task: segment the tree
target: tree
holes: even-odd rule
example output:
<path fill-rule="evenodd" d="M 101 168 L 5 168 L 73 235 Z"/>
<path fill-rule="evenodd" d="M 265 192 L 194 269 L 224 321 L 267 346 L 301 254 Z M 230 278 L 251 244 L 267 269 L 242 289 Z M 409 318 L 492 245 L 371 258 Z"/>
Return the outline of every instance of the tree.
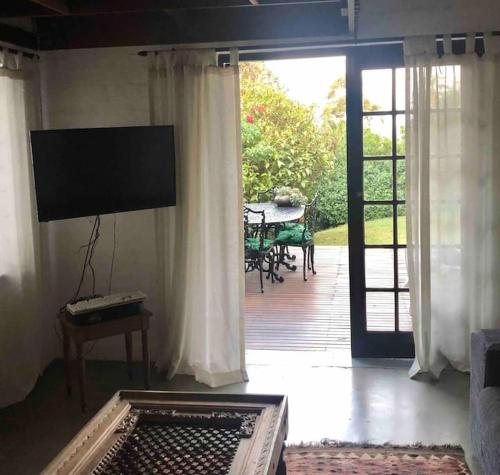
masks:
<path fill-rule="evenodd" d="M 320 127 L 316 122 L 314 115 L 314 108 L 300 103 L 291 99 L 270 71 L 266 69 L 262 63 L 242 63 L 240 77 L 242 124 L 243 170 L 244 193 L 246 201 L 255 201 L 258 192 L 274 187 L 287 185 L 299 188 L 307 197 L 311 196 L 319 178 L 331 167 L 331 156 Z"/>

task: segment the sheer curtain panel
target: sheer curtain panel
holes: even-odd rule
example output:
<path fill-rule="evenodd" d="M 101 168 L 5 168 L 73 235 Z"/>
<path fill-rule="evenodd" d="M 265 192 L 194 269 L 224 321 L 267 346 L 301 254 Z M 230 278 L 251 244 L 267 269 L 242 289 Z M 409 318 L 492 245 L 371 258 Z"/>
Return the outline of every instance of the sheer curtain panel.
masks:
<path fill-rule="evenodd" d="M 197 380 L 213 387 L 245 380 L 243 315 L 244 289 L 243 258 L 241 158 L 239 102 L 239 76 L 237 67 L 220 68 L 216 66 L 216 55 L 214 49 L 149 53 L 149 80 L 151 120 L 153 124 L 174 124 L 176 145 L 177 207 L 157 211 L 156 224 L 159 273 L 163 314 L 157 318 L 162 341 L 156 359 L 159 367 L 167 369 L 170 377 L 177 373 L 194 375 Z"/>
<path fill-rule="evenodd" d="M 43 336 L 41 323 L 38 225 L 36 217 L 29 137 L 29 130 L 39 125 L 38 78 L 36 61 L 10 54 L 3 50 L 0 60 L 0 407 L 20 401 L 31 391 L 41 370 L 41 352 Z"/>
<path fill-rule="evenodd" d="M 474 50 L 474 34 L 467 37 L 465 54 L 452 54 L 452 38 L 444 38 L 444 52 L 437 54 L 435 38 L 409 38 L 405 40 L 407 112 L 406 119 L 408 264 L 412 315 L 416 352 L 416 358 L 410 374 L 427 372 L 437 378 L 447 364 L 464 371 L 469 370 L 469 341 L 471 332 L 480 328 L 500 328 L 500 213 L 495 209 L 500 197 L 500 51 L 498 38 L 485 37 L 485 52 L 480 57 Z"/>

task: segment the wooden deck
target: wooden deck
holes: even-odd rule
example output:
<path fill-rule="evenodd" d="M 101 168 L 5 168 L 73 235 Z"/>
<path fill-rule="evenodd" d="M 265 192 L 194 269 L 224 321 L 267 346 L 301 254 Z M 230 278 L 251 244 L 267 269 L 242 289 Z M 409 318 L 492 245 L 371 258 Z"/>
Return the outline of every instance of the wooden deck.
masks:
<path fill-rule="evenodd" d="M 302 281 L 302 256 L 297 255 L 298 270 L 294 272 L 279 268 L 285 279 L 283 283 L 264 281 L 264 295 L 260 291 L 257 271 L 246 274 L 246 349 L 257 350 L 303 350 L 322 351 L 350 348 L 349 276 L 348 265 L 348 248 L 344 246 L 317 246 L 316 251 L 316 277 L 310 273 L 308 282 Z M 376 293 L 368 296 L 368 325 L 370 330 L 376 331 L 391 330 L 394 325 L 394 312 L 391 305 L 391 293 Z M 373 253 L 367 256 L 367 275 L 371 280 L 370 285 L 377 286 L 390 285 L 390 276 L 392 272 L 392 262 L 382 253 Z M 405 302 L 406 310 L 400 317 L 402 329 L 412 329 Z M 406 272 L 403 265 L 399 273 Z"/>

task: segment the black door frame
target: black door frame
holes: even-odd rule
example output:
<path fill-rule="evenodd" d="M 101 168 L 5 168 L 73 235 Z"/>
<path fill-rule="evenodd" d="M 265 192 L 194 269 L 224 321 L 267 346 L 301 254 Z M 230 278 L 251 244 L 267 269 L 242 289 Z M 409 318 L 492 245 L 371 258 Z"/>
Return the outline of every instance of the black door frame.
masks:
<path fill-rule="evenodd" d="M 398 318 L 398 292 L 393 289 L 375 289 L 379 291 L 395 292 L 395 332 L 367 332 L 365 262 L 365 249 L 371 247 L 389 248 L 396 250 L 404 246 L 390 245 L 366 246 L 364 236 L 364 204 L 392 204 L 394 212 L 394 239 L 397 239 L 397 221 L 396 206 L 405 202 L 397 200 L 395 186 L 393 190 L 393 201 L 377 203 L 364 201 L 363 192 L 363 111 L 362 84 L 362 69 L 386 69 L 404 66 L 402 44 L 391 44 L 389 45 L 375 45 L 352 48 L 346 58 L 346 98 L 347 120 L 347 165 L 348 187 L 348 216 L 351 334 L 351 357 L 409 358 L 414 357 L 413 333 L 399 331 Z M 394 265 L 394 273 L 396 281 L 398 276 L 397 259 L 395 254 Z M 395 181 L 396 161 L 393 160 L 393 186 Z M 395 137 L 393 132 L 393 155 L 395 155 Z M 393 86 L 393 107 L 395 99 Z M 394 106 L 392 115 L 395 119 Z"/>
<path fill-rule="evenodd" d="M 349 255 L 351 350 L 352 357 L 409 358 L 414 357 L 413 333 L 409 332 L 367 332 L 365 271 L 364 258 L 365 245 L 364 241 L 363 190 L 363 135 L 362 84 L 361 75 L 363 69 L 378 69 L 404 67 L 403 42 L 394 42 L 386 44 L 354 45 L 333 46 L 329 48 L 312 48 L 293 50 L 256 51 L 246 52 L 243 48 L 239 53 L 240 61 L 247 61 L 342 56 L 346 57 L 346 115 L 347 137 L 348 235 Z M 229 64 L 229 54 L 219 54 L 219 65 Z M 392 201 L 394 208 L 399 203 Z M 395 275 L 397 276 L 396 262 L 395 258 Z M 387 291 L 392 289 L 377 289 Z M 397 229 L 395 224 L 394 235 Z"/>

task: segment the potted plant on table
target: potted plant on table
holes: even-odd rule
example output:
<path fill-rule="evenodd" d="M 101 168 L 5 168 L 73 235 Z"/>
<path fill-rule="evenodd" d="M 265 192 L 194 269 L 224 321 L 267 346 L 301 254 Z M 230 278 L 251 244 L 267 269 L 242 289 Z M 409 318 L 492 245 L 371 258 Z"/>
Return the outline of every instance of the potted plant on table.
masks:
<path fill-rule="evenodd" d="M 291 187 L 287 186 L 283 186 L 275 189 L 275 193 L 274 202 L 280 207 L 295 207 L 303 205 L 307 203 L 307 198 L 296 188 Z"/>

